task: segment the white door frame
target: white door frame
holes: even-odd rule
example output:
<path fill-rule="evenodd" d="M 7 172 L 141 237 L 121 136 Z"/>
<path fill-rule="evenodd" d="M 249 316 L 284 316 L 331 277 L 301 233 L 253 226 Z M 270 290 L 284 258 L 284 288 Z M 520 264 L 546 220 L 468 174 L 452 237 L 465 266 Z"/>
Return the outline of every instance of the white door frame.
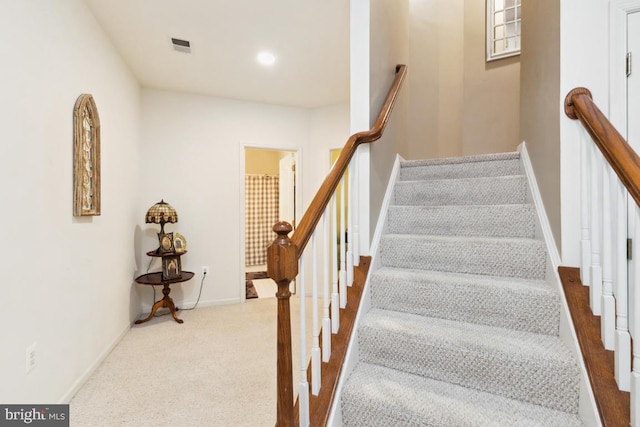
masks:
<path fill-rule="evenodd" d="M 302 147 L 288 146 L 289 145 L 276 146 L 267 144 L 240 142 L 240 166 L 239 168 L 240 174 L 238 178 L 241 184 L 240 211 L 242 214 L 239 218 L 240 241 L 239 270 L 238 274 L 240 286 L 240 299 L 241 303 L 246 302 L 246 297 L 245 272 L 246 268 L 245 263 L 245 239 L 246 235 L 245 222 L 245 196 L 244 183 L 246 171 L 246 158 L 245 153 L 246 149 L 251 149 L 281 151 L 287 151 L 294 152 L 296 166 L 295 183 L 295 215 L 299 222 L 302 214 L 300 210 L 302 190 L 301 180 L 302 170 L 301 162 L 302 154 Z"/>
<path fill-rule="evenodd" d="M 613 0 L 610 5 L 610 43 L 609 50 L 610 54 L 609 63 L 610 103 L 609 119 L 612 123 L 625 138 L 627 137 L 627 85 L 624 59 L 627 52 L 627 15 L 634 12 L 640 11 L 640 0 Z M 640 62 L 640 57 L 635 59 Z"/>
<path fill-rule="evenodd" d="M 614 0 L 610 3 L 609 26 L 609 119 L 622 136 L 628 140 L 628 82 L 626 74 L 626 61 L 628 33 L 627 15 L 640 11 L 640 0 Z M 631 362 L 617 353 L 628 355 L 631 349 L 629 334 L 616 330 L 615 349 L 616 353 L 615 376 L 619 387 L 623 390 L 634 388 L 632 376 L 628 371 L 631 367 Z M 621 259 L 617 262 L 626 263 L 628 268 L 626 272 L 620 263 L 617 270 L 621 272 L 622 277 L 617 277 L 614 286 L 627 284 L 627 302 L 626 313 L 628 330 L 633 333 L 637 328 L 637 314 L 632 312 L 635 288 L 628 285 L 631 281 L 637 281 L 636 275 L 640 272 L 637 259 L 631 262 Z M 636 234 L 636 229 L 639 225 L 635 219 L 636 215 L 635 202 L 627 196 L 627 229 L 619 228 L 619 233 L 617 239 L 622 240 Z M 634 409 L 638 406 L 632 402 L 632 423 L 637 416 Z M 632 399 L 637 398 L 637 384 L 636 391 L 632 390 Z M 634 250 L 638 243 L 634 241 Z M 635 147 L 636 152 L 640 147 Z M 624 252 L 623 248 L 618 249 Z"/>
<path fill-rule="evenodd" d="M 628 116 L 626 62 L 628 29 L 627 18 L 630 13 L 640 12 L 640 0 L 613 0 L 610 5 L 609 33 L 610 31 L 609 60 L 609 119 L 622 136 L 628 140 Z M 635 216 L 634 201 L 628 197 L 627 227 L 627 237 L 631 238 L 635 233 L 635 229 L 638 225 L 634 221 Z M 628 281 L 633 280 L 636 273 L 635 264 L 629 264 Z M 634 326 L 631 312 L 627 310 L 629 322 L 629 329 L 633 330 Z M 633 295 L 629 293 L 628 306 Z M 633 147 L 635 151 L 640 151 L 640 147 Z"/>

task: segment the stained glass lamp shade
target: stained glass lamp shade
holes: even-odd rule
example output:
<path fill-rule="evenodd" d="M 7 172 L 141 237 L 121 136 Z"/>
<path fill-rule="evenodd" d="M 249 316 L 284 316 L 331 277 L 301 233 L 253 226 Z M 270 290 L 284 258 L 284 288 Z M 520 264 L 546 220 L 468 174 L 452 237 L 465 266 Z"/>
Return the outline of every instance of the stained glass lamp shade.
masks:
<path fill-rule="evenodd" d="M 178 216 L 174 208 L 170 205 L 162 200 L 151 207 L 150 207 L 146 214 L 145 221 L 147 223 L 155 223 L 161 225 L 161 229 L 160 233 L 164 235 L 164 224 L 168 222 L 169 223 L 174 223 L 178 222 Z"/>

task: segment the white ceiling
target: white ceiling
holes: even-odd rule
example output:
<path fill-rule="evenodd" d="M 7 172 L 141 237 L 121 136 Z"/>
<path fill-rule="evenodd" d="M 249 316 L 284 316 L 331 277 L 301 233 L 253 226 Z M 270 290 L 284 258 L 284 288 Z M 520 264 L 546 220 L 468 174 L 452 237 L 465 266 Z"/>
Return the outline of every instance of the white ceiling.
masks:
<path fill-rule="evenodd" d="M 220 97 L 310 108 L 345 102 L 349 99 L 349 1 L 343 0 L 85 0 L 97 19 L 140 82 L 143 87 L 182 91 Z M 257 63 L 256 56 L 260 50 L 269 50 L 278 58 L 272 67 L 264 67 Z M 191 41 L 191 54 L 175 51 L 171 43 L 172 37 Z"/>

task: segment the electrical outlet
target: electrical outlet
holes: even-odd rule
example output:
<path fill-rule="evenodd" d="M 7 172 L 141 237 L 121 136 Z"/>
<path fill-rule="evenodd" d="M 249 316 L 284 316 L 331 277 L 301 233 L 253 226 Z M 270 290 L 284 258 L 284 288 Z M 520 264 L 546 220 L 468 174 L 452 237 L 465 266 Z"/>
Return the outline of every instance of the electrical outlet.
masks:
<path fill-rule="evenodd" d="M 209 267 L 207 266 L 202 266 L 202 271 L 203 275 L 205 275 L 209 273 Z"/>
<path fill-rule="evenodd" d="M 26 358 L 25 360 L 26 364 L 25 369 L 26 367 L 25 373 L 27 374 L 33 370 L 36 366 L 36 343 L 34 342 L 33 344 L 26 348 L 25 354 Z"/>

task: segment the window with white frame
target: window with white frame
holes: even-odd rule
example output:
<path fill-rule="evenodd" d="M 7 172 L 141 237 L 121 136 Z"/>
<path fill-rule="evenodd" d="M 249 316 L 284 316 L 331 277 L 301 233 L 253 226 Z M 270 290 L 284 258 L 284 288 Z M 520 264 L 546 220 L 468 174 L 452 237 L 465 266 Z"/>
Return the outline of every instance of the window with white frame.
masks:
<path fill-rule="evenodd" d="M 487 46 L 487 61 L 490 61 L 520 54 L 521 36 L 521 0 L 487 0 L 486 36 Z"/>

